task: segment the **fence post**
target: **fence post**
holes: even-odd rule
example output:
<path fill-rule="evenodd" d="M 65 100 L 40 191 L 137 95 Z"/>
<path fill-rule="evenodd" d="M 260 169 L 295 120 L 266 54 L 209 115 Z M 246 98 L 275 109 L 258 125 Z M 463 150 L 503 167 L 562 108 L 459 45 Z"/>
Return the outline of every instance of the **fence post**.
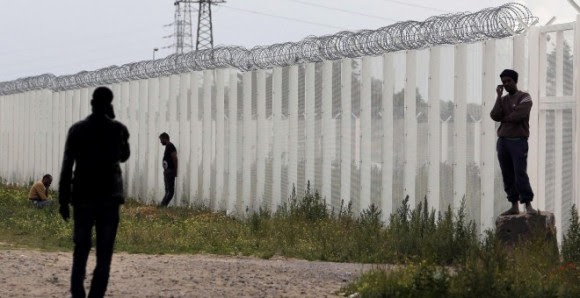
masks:
<path fill-rule="evenodd" d="M 429 158 L 428 189 L 428 198 L 429 205 L 437 211 L 441 209 L 440 202 L 440 163 L 441 137 L 440 94 L 441 74 L 440 70 L 441 64 L 441 47 L 434 47 L 430 49 L 429 68 L 428 99 L 429 109 L 428 113 L 429 139 Z"/>
<path fill-rule="evenodd" d="M 520 74 L 518 82 L 518 86 L 520 90 L 528 90 L 528 82 L 526 74 L 525 76 L 526 64 L 526 59 L 525 61 L 526 55 L 526 34 L 521 34 L 513 37 L 513 69 Z"/>
<path fill-rule="evenodd" d="M 0 151 L 4 153 L 0 155 L 0 183 L 6 183 L 7 181 L 9 168 L 8 167 L 8 161 L 10 157 L 10 148 L 8 144 L 10 144 L 8 139 L 9 135 L 9 129 L 8 114 L 7 112 L 9 107 L 8 105 L 9 95 L 0 95 Z M 54 173 L 54 168 L 51 166 L 50 171 Z M 50 112 L 52 122 L 54 118 Z"/>
<path fill-rule="evenodd" d="M 128 127 L 127 116 L 127 108 L 129 105 L 129 86 L 127 81 L 119 83 L 118 93 L 115 93 L 115 97 L 114 104 L 116 101 L 116 105 L 119 109 L 115 109 L 115 113 L 118 119 Z M 126 162 L 121 165 L 121 167 L 123 174 L 124 191 L 124 195 L 127 196 L 128 192 L 128 174 L 129 162 Z M 81 98 L 86 97 L 87 101 L 87 105 L 85 107 L 81 107 L 81 109 L 85 110 L 88 115 L 90 107 L 89 101 L 92 99 L 92 90 L 88 88 L 84 88 L 85 92 L 81 93 Z M 132 136 L 131 131 L 129 131 L 130 135 L 130 139 Z M 149 110 L 147 107 L 147 113 Z"/>
<path fill-rule="evenodd" d="M 371 107 L 372 109 L 371 86 L 372 80 L 371 73 L 372 57 L 362 57 L 362 66 L 361 70 L 362 74 L 362 81 L 360 101 L 360 131 L 361 135 L 360 150 L 360 180 L 359 211 L 369 208 L 372 202 L 371 197 L 371 192 L 372 170 L 371 166 L 372 158 L 372 118 Z"/>
<path fill-rule="evenodd" d="M 537 206 L 539 210 L 546 210 L 546 149 L 546 111 L 541 108 L 542 102 L 542 98 L 546 96 L 546 85 L 547 77 L 546 79 L 547 61 L 546 56 L 547 52 L 546 33 L 539 33 L 538 40 L 539 45 L 538 64 L 538 80 L 539 78 L 538 87 L 537 105 L 538 107 L 538 159 L 538 188 L 537 193 L 538 201 Z"/>
<path fill-rule="evenodd" d="M 179 123 L 179 156 L 180 164 L 179 168 L 180 176 L 179 182 L 182 190 L 180 200 L 184 200 L 188 205 L 191 197 L 189 181 L 190 173 L 190 127 L 188 117 L 189 117 L 188 112 L 189 92 L 191 79 L 189 73 L 184 73 L 179 75 L 179 85 L 178 106 L 177 110 Z M 140 138 L 139 140 L 140 146 L 147 146 L 146 143 L 142 143 Z M 147 122 L 140 121 L 144 126 Z M 146 131 L 145 132 L 141 135 L 145 135 Z"/>
<path fill-rule="evenodd" d="M 0 95 L 0 151 L 4 153 L 0 157 L 0 183 L 4 183 L 7 176 L 6 174 L 7 168 L 6 162 L 9 157 L 8 156 L 9 153 L 7 145 L 10 144 L 6 138 L 7 134 L 7 116 L 6 112 L 8 107 L 7 106 L 7 101 L 8 95 Z"/>
<path fill-rule="evenodd" d="M 8 157 L 6 156 L 10 153 L 7 150 L 6 145 L 9 142 L 5 139 L 6 137 L 6 132 L 5 132 L 7 125 L 6 120 L 6 116 L 5 112 L 7 108 L 6 103 L 7 95 L 0 95 L 0 152 L 4 152 L 0 157 L 0 183 L 4 183 L 3 179 L 7 178 L 6 177 L 6 172 L 7 168 L 5 163 Z"/>
<path fill-rule="evenodd" d="M 351 165 L 352 167 L 351 144 L 351 130 L 351 105 L 352 69 L 352 59 L 343 59 L 341 63 L 341 151 L 341 191 L 340 193 L 345 205 L 348 206 L 351 202 Z"/>
<path fill-rule="evenodd" d="M 41 176 L 49 172 L 50 166 L 50 152 L 48 151 L 51 147 L 50 148 L 49 132 L 49 122 L 50 100 L 50 91 L 43 89 L 39 91 L 41 98 L 41 108 L 40 106 L 42 117 L 41 115 L 42 120 L 40 128 L 41 140 L 42 145 L 39 147 L 41 155 L 41 166 L 39 170 L 39 173 Z"/>
<path fill-rule="evenodd" d="M 405 150 L 405 164 L 404 175 L 405 195 L 409 195 L 409 206 L 414 207 L 416 203 L 415 190 L 417 167 L 417 141 L 416 96 L 416 73 L 417 69 L 416 65 L 417 61 L 415 50 L 406 51 L 406 78 L 404 90 L 404 102 L 405 106 L 404 117 L 405 126 L 404 124 Z"/>
<path fill-rule="evenodd" d="M 539 169 L 544 169 L 539 167 L 540 160 L 539 159 L 539 131 L 544 127 L 540 127 L 539 116 L 540 99 L 539 88 L 539 78 L 540 66 L 539 62 L 540 58 L 539 51 L 539 38 L 540 36 L 538 27 L 532 27 L 528 32 L 528 55 L 529 59 L 528 64 L 528 92 L 532 98 L 533 104 L 531 109 L 529 122 L 530 126 L 529 149 L 528 156 L 528 173 L 533 191 L 537 194 L 535 196 L 536 202 L 540 201 L 540 182 L 538 173 Z M 535 203 L 538 208 L 540 203 Z"/>
<path fill-rule="evenodd" d="M 58 146 L 59 150 L 57 151 L 61 154 L 58 154 L 58 165 L 60 170 L 62 163 L 65 142 L 68 134 L 68 128 L 66 125 L 66 91 L 60 91 L 58 98 L 59 105 L 58 114 L 58 123 L 59 139 Z"/>
<path fill-rule="evenodd" d="M 467 105 L 466 101 L 467 95 L 467 45 L 461 44 L 455 46 L 455 56 L 454 100 L 455 105 L 454 114 L 454 150 L 453 185 L 454 189 L 453 194 L 453 205 L 455 210 L 459 209 L 461 204 L 461 200 L 466 196 L 466 187 L 467 167 L 466 163 L 467 149 Z"/>
<path fill-rule="evenodd" d="M 203 104 L 202 133 L 203 137 L 202 154 L 202 192 L 200 198 L 208 207 L 212 206 L 213 201 L 211 197 L 212 157 L 212 138 L 213 134 L 212 127 L 212 102 L 213 70 L 205 70 L 203 73 Z"/>
<path fill-rule="evenodd" d="M 480 232 L 493 228 L 493 224 L 495 203 L 495 174 L 496 162 L 495 145 L 496 141 L 495 122 L 490 118 L 489 114 L 494 105 L 497 96 L 495 92 L 497 79 L 495 71 L 496 57 L 496 40 L 488 40 L 483 43 L 483 63 L 482 67 L 483 71 L 483 80 L 482 84 L 483 92 L 481 130 L 481 157 L 480 161 L 481 175 L 481 193 L 480 228 Z"/>
<path fill-rule="evenodd" d="M 160 78 L 159 83 L 159 99 L 158 103 L 159 109 L 157 113 L 158 127 L 160 131 L 158 134 L 158 136 L 160 132 L 167 132 L 171 137 L 172 133 L 169 130 L 167 113 L 168 109 L 169 89 L 169 77 L 165 76 Z M 158 187 L 157 190 L 158 198 L 162 197 L 164 190 L 164 179 L 162 174 L 158 174 L 157 179 L 157 183 Z M 158 161 L 158 163 L 161 163 L 162 155 L 164 151 L 165 147 L 159 145 L 158 153 L 160 154 Z M 175 205 L 175 199 L 170 203 Z M 134 115 L 130 116 L 134 118 Z M 160 169 L 160 173 L 163 171 Z"/>
<path fill-rule="evenodd" d="M 282 67 L 277 67 L 273 69 L 272 88 L 272 118 L 273 123 L 272 127 L 273 139 L 273 160 L 272 171 L 273 175 L 272 180 L 272 188 L 271 211 L 275 212 L 282 199 L 281 194 L 281 179 L 282 165 L 281 161 L 282 155 L 282 134 L 280 134 L 282 114 Z"/>
<path fill-rule="evenodd" d="M 251 204 L 252 200 L 251 196 L 252 174 L 252 162 L 255 160 L 252 157 L 252 148 L 254 135 L 252 135 L 252 129 L 251 125 L 252 121 L 252 72 L 245 72 L 242 79 L 243 85 L 243 140 L 243 177 L 242 192 L 243 210 L 247 210 L 248 208 L 252 208 Z"/>
<path fill-rule="evenodd" d="M 202 161 L 202 186 L 200 198 L 208 207 L 212 206 L 213 201 L 211 197 L 211 184 L 212 172 L 211 168 L 212 164 L 212 138 L 213 134 L 212 127 L 212 108 L 211 103 L 212 97 L 213 75 L 213 70 L 205 70 L 203 73 L 203 93 L 202 134 L 203 137 L 202 142 L 202 153 L 201 157 Z"/>
<path fill-rule="evenodd" d="M 160 173 L 158 170 L 158 164 L 160 163 L 158 156 L 159 149 L 157 147 L 157 142 L 159 134 L 159 128 L 157 120 L 157 112 L 159 97 L 159 78 L 148 78 L 148 87 L 147 102 L 148 106 L 147 110 L 148 132 L 147 140 L 155 141 L 156 147 L 149 149 L 147 157 L 147 166 L 148 170 L 147 177 L 147 189 L 145 193 L 147 203 L 155 204 L 158 198 L 157 197 L 158 181 L 157 177 Z M 124 103 L 129 99 L 125 96 Z M 129 167 L 128 162 L 126 167 Z"/>
<path fill-rule="evenodd" d="M 127 196 L 135 196 L 137 189 L 136 184 L 139 166 L 138 155 L 139 150 L 137 141 L 138 137 L 137 133 L 133 133 L 134 137 L 129 139 L 130 146 L 133 156 L 132 158 L 128 160 L 130 167 L 128 171 L 127 192 Z M 130 132 L 137 132 L 138 118 L 140 116 L 139 85 L 139 81 L 131 81 L 129 84 L 129 98 L 130 102 L 128 108 L 129 115 L 127 126 Z"/>
<path fill-rule="evenodd" d="M 232 70 L 229 75 L 228 98 L 228 106 L 229 110 L 228 114 L 229 124 L 229 144 L 228 148 L 229 162 L 228 193 L 227 212 L 233 213 L 237 212 L 237 187 L 238 183 L 237 178 L 238 164 L 237 166 L 238 138 L 238 78 L 237 79 L 238 71 Z M 193 106 L 197 103 L 193 100 L 196 98 L 197 90 L 192 87 L 192 101 L 191 105 L 193 111 Z M 196 160 L 192 160 L 192 174 L 197 175 L 197 167 L 194 167 Z M 194 121 L 192 111 L 192 116 L 191 121 Z M 192 150 L 192 155 L 195 153 Z M 193 135 L 192 137 L 192 143 L 193 141 Z"/>
<path fill-rule="evenodd" d="M 563 185 L 562 181 L 563 159 L 563 109 L 557 109 L 555 112 L 555 174 L 554 213 L 556 224 L 558 243 L 561 243 L 562 239 L 563 225 L 563 212 L 562 208 L 563 204 L 563 193 L 562 189 Z M 563 31 L 558 31 L 556 34 L 556 49 L 556 96 L 563 96 L 563 56 L 564 40 Z"/>
<path fill-rule="evenodd" d="M 281 161 L 282 155 L 282 134 L 280 134 L 282 114 L 282 67 L 277 67 L 273 69 L 272 88 L 272 118 L 273 123 L 272 127 L 273 139 L 273 160 L 272 171 L 273 175 L 272 180 L 272 188 L 271 211 L 275 212 L 282 199 L 281 194 L 281 179 L 282 165 Z"/>
<path fill-rule="evenodd" d="M 265 70 L 257 70 L 257 91 L 257 115 L 256 148 L 256 161 L 257 165 L 256 178 L 256 192 L 255 199 L 256 201 L 254 207 L 256 211 L 263 206 L 265 186 L 265 173 L 266 151 L 266 147 L 268 143 L 266 121 L 266 81 Z"/>
<path fill-rule="evenodd" d="M 14 111 L 11 115 L 12 121 L 12 128 L 10 132 L 11 136 L 11 144 L 13 144 L 11 152 L 12 152 L 10 162 L 11 174 L 10 172 L 11 179 L 11 183 L 19 183 L 19 173 L 17 173 L 16 169 L 19 168 L 21 159 L 20 156 L 20 143 L 22 136 L 21 130 L 21 126 L 18 118 L 22 105 L 18 105 L 15 103 L 20 103 L 20 94 L 12 94 L 10 99 L 11 105 L 11 111 Z M 64 112 L 60 112 L 62 117 L 59 117 L 60 121 L 64 121 Z M 64 125 L 62 125 L 63 129 L 59 130 L 63 135 Z M 64 104 L 60 106 L 64 108 Z M 59 102 L 60 100 L 60 94 L 59 96 Z"/>
<path fill-rule="evenodd" d="M 388 53 L 383 55 L 383 77 L 382 104 L 383 111 L 382 112 L 383 131 L 382 148 L 382 193 L 381 203 L 383 218 L 386 223 L 393 211 L 393 186 L 394 146 L 393 141 L 394 133 L 393 129 L 394 123 L 394 102 L 393 104 L 395 74 L 393 53 Z"/>
<path fill-rule="evenodd" d="M 335 138 L 333 126 L 332 97 L 332 61 L 324 61 L 322 67 L 322 104 L 321 108 L 322 120 L 322 145 L 323 149 L 322 160 L 322 196 L 328 203 L 332 203 L 332 162 L 334 154 L 334 146 Z"/>
<path fill-rule="evenodd" d="M 24 154 L 23 148 L 25 132 L 24 133 L 23 117 L 21 117 L 26 104 L 23 100 L 22 92 L 14 95 L 14 130 L 13 137 L 14 135 L 14 143 L 16 148 L 14 152 L 13 169 L 14 182 L 18 185 L 22 185 L 23 175 L 22 171 L 17 171 L 17 169 L 24 169 L 24 160 L 27 158 Z M 66 115 L 63 112 L 63 122 Z M 64 91 L 63 93 L 63 102 L 64 100 Z M 63 110 L 65 105 L 62 104 Z"/>
<path fill-rule="evenodd" d="M 554 196 L 554 212 L 558 243 L 562 243 L 563 222 L 562 215 L 563 217 L 562 202 L 562 190 L 563 182 L 562 184 L 563 153 L 563 110 L 558 108 L 555 112 L 555 172 L 554 179 L 555 183 L 554 188 L 555 191 Z"/>
<path fill-rule="evenodd" d="M 580 211 L 580 183 L 578 183 L 580 176 L 580 74 L 577 66 L 580 65 L 580 15 L 577 15 L 574 27 L 574 55 L 573 53 L 574 61 L 574 83 L 575 109 L 574 114 L 575 124 L 574 145 L 575 143 L 574 152 L 574 178 L 575 184 L 574 192 L 575 204 L 578 211 Z"/>
<path fill-rule="evenodd" d="M 305 123 L 304 127 L 305 129 L 304 133 L 305 139 L 305 176 L 304 185 L 307 185 L 307 182 L 310 181 L 311 191 L 314 192 L 319 186 L 315 184 L 315 167 L 316 163 L 315 156 L 316 156 L 315 149 L 315 67 L 315 63 L 309 63 L 305 65 L 305 102 L 304 119 Z"/>
<path fill-rule="evenodd" d="M 38 144 L 36 144 L 38 140 L 37 127 L 39 123 L 39 119 L 34 119 L 30 120 L 25 120 L 27 140 L 28 141 L 27 145 L 22 149 L 28 153 L 28 160 L 25 161 L 27 166 L 23 169 L 26 174 L 26 179 L 23 183 L 28 183 L 32 179 L 36 179 L 35 166 L 38 162 Z M 22 117 L 31 111 L 34 115 L 38 113 L 38 100 L 37 96 L 38 92 L 36 91 L 29 91 L 24 93 L 24 96 L 27 103 L 27 108 L 23 112 Z M 70 102 L 74 103 L 74 99 Z M 74 90 L 73 93 L 74 96 Z"/>
<path fill-rule="evenodd" d="M 169 91 L 167 101 L 167 128 L 174 144 L 176 145 L 178 157 L 180 157 L 182 146 L 179 142 L 181 132 L 179 131 L 177 107 L 179 92 L 179 84 L 180 80 L 178 75 L 172 74 L 169 78 Z M 175 180 L 175 192 L 173 200 L 173 204 L 177 206 L 181 203 L 181 197 L 183 193 L 183 185 L 181 181 L 184 177 L 178 173 L 178 175 Z M 137 123 L 141 116 L 139 112 L 137 112 L 133 123 Z M 138 177 L 135 177 L 135 181 L 139 181 Z M 139 175 L 137 171 L 135 175 Z M 141 97 L 140 93 L 138 97 Z"/>
<path fill-rule="evenodd" d="M 298 66 L 293 65 L 289 67 L 288 81 L 289 79 L 288 102 L 288 125 L 289 129 L 288 136 L 289 136 L 288 143 L 288 153 L 289 157 L 288 166 L 288 194 L 291 195 L 293 187 L 297 187 L 298 163 L 297 143 L 298 139 Z M 295 192 L 299 193 L 298 188 Z"/>
<path fill-rule="evenodd" d="M 227 70 L 221 69 L 215 70 L 216 80 L 216 94 L 215 98 L 216 102 L 216 121 L 215 119 L 216 126 L 215 157 L 216 164 L 215 167 L 216 174 L 215 183 L 215 210 L 223 210 L 226 208 L 224 194 L 224 190 L 225 156 L 224 152 L 225 150 L 225 112 L 224 110 L 225 106 L 224 102 L 225 94 L 225 75 L 227 75 Z"/>
<path fill-rule="evenodd" d="M 58 116 L 58 92 L 49 91 L 51 98 L 51 108 L 49 130 L 50 128 L 49 135 L 51 139 L 50 148 L 46 148 L 51 151 L 51 157 L 49 167 L 53 176 L 53 184 L 57 190 L 58 189 L 60 169 L 60 165 L 58 163 L 58 155 L 60 155 L 58 134 L 59 134 L 57 126 Z M 4 150 L 6 158 L 10 158 L 10 151 L 7 147 L 6 150 Z M 6 123 L 7 117 L 5 120 L 6 125 L 3 125 L 5 129 L 10 129 L 9 127 L 10 123 Z M 6 163 L 7 168 L 10 164 Z M 8 178 L 7 174 L 4 178 Z M 4 139 L 7 141 L 9 139 Z M 88 101 L 88 97 L 86 100 Z M 4 169 L 8 170 L 8 168 Z"/>
<path fill-rule="evenodd" d="M 148 105 L 148 80 L 144 79 L 139 81 L 139 96 L 138 103 L 139 101 L 138 118 L 138 132 L 133 134 L 138 138 L 135 142 L 139 148 L 134 157 L 136 159 L 138 166 L 138 188 L 136 194 L 142 202 L 147 192 L 148 185 L 147 180 L 149 168 L 147 166 L 147 153 L 150 149 L 151 141 L 146 137 L 148 129 L 147 125 Z"/>

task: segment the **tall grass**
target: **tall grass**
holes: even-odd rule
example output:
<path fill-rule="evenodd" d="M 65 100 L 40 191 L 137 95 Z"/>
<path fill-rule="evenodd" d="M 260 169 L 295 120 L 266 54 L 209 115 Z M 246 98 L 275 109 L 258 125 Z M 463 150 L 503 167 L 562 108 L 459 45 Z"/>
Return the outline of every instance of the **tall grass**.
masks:
<path fill-rule="evenodd" d="M 567 262 L 571 262 L 580 263 L 580 222 L 578 212 L 576 206 L 577 205 L 573 205 L 571 212 L 570 223 L 569 228 L 567 232 L 563 237 L 562 248 L 562 253 L 563 259 Z"/>
<path fill-rule="evenodd" d="M 452 267 L 441 266 L 441 262 L 416 261 L 399 270 L 376 270 L 363 275 L 357 280 L 342 290 L 347 294 L 358 293 L 363 297 L 580 297 L 580 263 L 577 258 L 580 253 L 580 232 L 577 212 L 573 207 L 570 227 L 563 241 L 561 255 L 554 242 L 547 239 L 545 234 L 540 232 L 515 246 L 506 247 L 496 236 L 493 231 L 487 231 L 482 240 L 469 248 L 464 258 L 458 258 Z"/>
<path fill-rule="evenodd" d="M 183 208 L 160 209 L 131 201 L 123 206 L 116 246 L 117 251 L 158 254 L 169 253 L 210 253 L 232 255 L 253 255 L 266 258 L 277 255 L 307 259 L 346 262 L 385 263 L 398 263 L 416 260 L 427 260 L 440 264 L 452 264 L 465 257 L 470 247 L 476 244 L 476 235 L 472 224 L 466 222 L 463 208 L 456 215 L 450 210 L 436 216 L 433 211 L 429 211 L 426 201 L 421 202 L 418 207 L 412 210 L 406 198 L 397 212 L 390 217 L 390 225 L 383 224 L 380 210 L 374 205 L 357 216 L 353 215 L 349 204 L 334 210 L 327 208 L 326 203 L 317 192 L 313 192 L 308 188 L 305 195 L 299 198 L 294 194 L 283 203 L 274 215 L 263 210 L 243 220 L 227 216 L 223 213 L 212 213 L 202 206 L 193 209 Z M 25 196 L 27 190 L 2 187 L 0 191 L 0 241 L 12 243 L 16 245 L 56 250 L 71 250 L 71 223 L 64 223 L 58 213 L 56 204 L 40 210 L 30 205 Z"/>
<path fill-rule="evenodd" d="M 359 293 L 365 297 L 580 297 L 580 223 L 573 207 L 570 228 L 563 239 L 561 255 L 552 242 L 546 240 L 544 234 L 533 237 L 514 247 L 505 248 L 492 231 L 488 231 L 481 241 L 476 234 L 474 224 L 466 220 L 464 202 L 456 213 L 450 208 L 440 214 L 432 210 L 424 199 L 413 209 L 406 198 L 385 224 L 380 210 L 374 205 L 355 216 L 349 205 L 342 204 L 338 209 L 329 209 L 321 195 L 308 189 L 303 197 L 296 196 L 295 191 L 273 214 L 262 209 L 245 219 L 239 219 L 220 213 L 213 213 L 205 206 L 200 205 L 193 208 L 158 208 L 130 201 L 122 207 L 121 221 L 116 246 L 117 251 L 154 254 L 175 253 L 210 253 L 230 255 L 251 255 L 266 258 L 277 255 L 306 259 L 344 262 L 385 263 L 406 264 L 398 270 L 376 270 L 363 275 L 343 290 L 346 294 Z M 35 208 L 26 200 L 26 189 L 0 187 L 0 242 L 11 247 L 16 246 L 54 250 L 68 250 L 72 248 L 71 223 L 65 223 L 58 214 L 56 205 L 41 209 Z"/>

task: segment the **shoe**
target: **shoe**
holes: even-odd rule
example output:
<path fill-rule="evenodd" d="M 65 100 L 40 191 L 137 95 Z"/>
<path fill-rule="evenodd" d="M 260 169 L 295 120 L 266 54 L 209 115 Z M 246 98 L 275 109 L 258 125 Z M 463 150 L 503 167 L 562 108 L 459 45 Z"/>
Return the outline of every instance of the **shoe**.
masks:
<path fill-rule="evenodd" d="M 539 212 L 533 208 L 530 202 L 526 202 L 525 205 L 525 209 L 527 214 L 539 214 Z"/>
<path fill-rule="evenodd" d="M 506 211 L 500 214 L 503 216 L 511 215 L 515 215 L 519 214 L 519 208 L 518 203 L 512 203 L 512 207 Z"/>

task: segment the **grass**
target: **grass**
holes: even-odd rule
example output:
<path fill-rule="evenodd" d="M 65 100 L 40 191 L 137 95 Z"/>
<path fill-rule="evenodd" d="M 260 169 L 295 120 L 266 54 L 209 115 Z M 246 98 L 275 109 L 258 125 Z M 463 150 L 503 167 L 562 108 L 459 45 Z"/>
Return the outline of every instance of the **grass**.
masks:
<path fill-rule="evenodd" d="M 343 292 L 347 294 L 359 293 L 361 297 L 580 297 L 580 224 L 577 213 L 573 207 L 570 227 L 563 241 L 561 252 L 555 246 L 553 241 L 547 240 L 544 234 L 535 235 L 513 247 L 506 248 L 497 238 L 493 231 L 487 231 L 485 237 L 469 249 L 465 258 L 459 259 L 451 268 L 425 260 L 410 263 L 398 270 L 380 269 L 364 274 L 351 284 L 344 288 Z"/>
<path fill-rule="evenodd" d="M 373 206 L 355 218 L 347 205 L 337 210 L 328 210 L 324 201 L 318 194 L 308 191 L 302 199 L 293 195 L 273 214 L 261 211 L 244 220 L 227 216 L 223 213 L 212 213 L 202 206 L 195 208 L 173 208 L 161 209 L 131 201 L 121 207 L 121 220 L 115 250 L 133 253 L 162 254 L 178 254 L 209 253 L 227 255 L 251 255 L 266 258 L 276 255 L 312 260 L 375 263 L 401 263 L 423 259 L 444 264 L 451 264 L 465 257 L 469 247 L 473 245 L 477 239 L 472 225 L 462 221 L 463 215 L 457 217 L 450 211 L 437 217 L 434 212 L 429 212 L 425 201 L 417 209 L 411 210 L 406 199 L 400 210 L 391 216 L 391 225 L 384 227 L 379 209 Z M 59 217 L 57 204 L 41 209 L 36 209 L 26 200 L 26 189 L 2 187 L 0 191 L 0 241 L 19 246 L 52 250 L 70 250 L 72 246 L 72 223 L 66 223 Z"/>
<path fill-rule="evenodd" d="M 321 197 L 307 189 L 306 196 L 299 198 L 294 194 L 281 205 L 274 214 L 262 210 L 243 220 L 227 216 L 223 213 L 212 213 L 205 207 L 161 209 L 131 201 L 121 207 L 121 219 L 115 251 L 152 254 L 182 254 L 209 253 L 227 255 L 249 255 L 267 258 L 277 255 L 312 260 L 406 265 L 370 271 L 340 291 L 349 295 L 357 292 L 364 297 L 580 297 L 580 223 L 574 207 L 569 229 L 559 252 L 550 241 L 538 236 L 508 249 L 488 230 L 482 240 L 476 234 L 474 224 L 466 220 L 464 206 L 455 213 L 450 209 L 440 214 L 431 210 L 425 199 L 412 209 L 406 198 L 398 210 L 390 216 L 388 225 L 383 224 L 380 210 L 373 205 L 356 217 L 352 214 L 350 206 L 342 206 L 337 210 L 329 209 Z M 2 186 L 0 190 L 0 248 L 21 247 L 49 250 L 68 251 L 72 248 L 72 223 L 66 223 L 59 217 L 57 204 L 38 210 L 27 201 L 25 189 Z"/>

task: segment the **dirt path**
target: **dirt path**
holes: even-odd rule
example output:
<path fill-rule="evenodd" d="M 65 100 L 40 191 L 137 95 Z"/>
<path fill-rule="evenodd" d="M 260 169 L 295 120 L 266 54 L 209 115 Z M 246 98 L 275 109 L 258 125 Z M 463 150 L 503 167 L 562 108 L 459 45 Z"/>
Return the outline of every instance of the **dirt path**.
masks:
<path fill-rule="evenodd" d="M 323 262 L 310 262 L 296 259 L 274 258 L 269 260 L 247 257 L 232 257 L 209 255 L 143 255 L 120 253 L 114 255 L 107 297 L 334 297 L 341 287 L 355 278 L 362 272 L 372 268 L 372 265 L 350 264 Z M 68 297 L 69 278 L 72 254 L 23 250 L 0 250 L 0 297 Z M 87 270 L 88 274 L 86 285 L 90 281 L 95 255 L 91 254 Z"/>

